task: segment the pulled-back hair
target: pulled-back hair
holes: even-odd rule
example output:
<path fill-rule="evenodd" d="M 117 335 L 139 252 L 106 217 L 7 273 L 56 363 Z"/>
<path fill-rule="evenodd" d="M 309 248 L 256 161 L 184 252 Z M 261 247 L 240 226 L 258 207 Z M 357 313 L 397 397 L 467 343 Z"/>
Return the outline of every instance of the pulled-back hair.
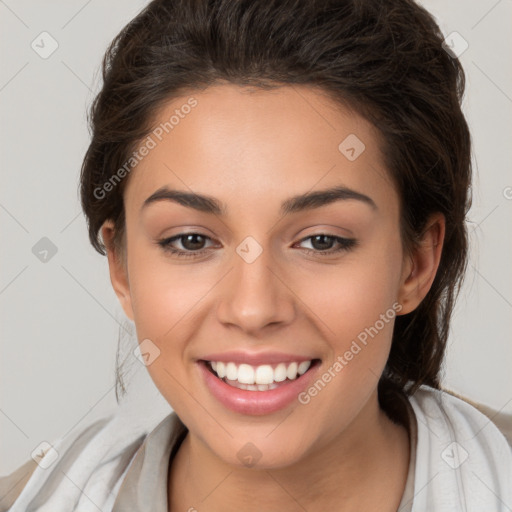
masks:
<path fill-rule="evenodd" d="M 123 193 L 127 178 L 104 195 L 98 192 L 124 164 L 147 133 L 160 107 L 175 97 L 219 83 L 266 88 L 298 84 L 316 87 L 373 123 L 382 135 L 384 164 L 400 196 L 400 230 L 405 251 L 412 249 L 419 240 L 431 213 L 441 212 L 446 218 L 446 231 L 440 264 L 430 291 L 414 311 L 396 318 L 390 355 L 379 386 L 380 399 L 389 385 L 411 394 L 423 383 L 439 389 L 440 375 L 452 311 L 467 265 L 467 235 L 465 218 L 470 205 L 471 161 L 471 136 L 461 108 L 466 79 L 460 61 L 443 49 L 443 36 L 433 17 L 413 0 L 154 0 L 120 32 L 107 51 L 103 63 L 103 85 L 90 110 L 92 138 L 81 168 L 81 202 L 88 224 L 90 242 L 99 253 L 106 254 L 99 228 L 107 218 L 115 222 L 115 247 L 123 248 L 125 224 Z"/>

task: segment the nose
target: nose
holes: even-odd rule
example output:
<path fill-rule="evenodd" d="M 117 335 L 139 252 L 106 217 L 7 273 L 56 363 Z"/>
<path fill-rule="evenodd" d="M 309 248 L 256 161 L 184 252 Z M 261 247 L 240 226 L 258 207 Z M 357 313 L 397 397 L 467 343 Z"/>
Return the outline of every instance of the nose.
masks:
<path fill-rule="evenodd" d="M 236 326 L 248 334 L 255 336 L 270 329 L 290 324 L 294 319 L 296 312 L 296 306 L 293 293 L 285 275 L 275 263 L 269 250 L 265 249 L 254 261 L 245 259 L 237 253 L 234 254 L 233 261 L 234 266 L 223 281 L 220 290 L 220 300 L 217 310 L 218 320 L 225 325 Z"/>

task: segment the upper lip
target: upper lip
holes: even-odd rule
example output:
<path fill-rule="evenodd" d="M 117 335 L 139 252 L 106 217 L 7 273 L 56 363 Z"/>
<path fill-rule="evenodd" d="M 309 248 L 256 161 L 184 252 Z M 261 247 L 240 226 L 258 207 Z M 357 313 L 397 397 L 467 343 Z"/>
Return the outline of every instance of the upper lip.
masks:
<path fill-rule="evenodd" d="M 279 352 L 254 352 L 230 351 L 226 352 L 209 354 L 199 359 L 209 361 L 232 362 L 236 364 L 241 364 L 243 363 L 255 366 L 266 364 L 287 363 L 309 361 L 317 358 L 309 356 L 303 356 L 294 354 Z"/>

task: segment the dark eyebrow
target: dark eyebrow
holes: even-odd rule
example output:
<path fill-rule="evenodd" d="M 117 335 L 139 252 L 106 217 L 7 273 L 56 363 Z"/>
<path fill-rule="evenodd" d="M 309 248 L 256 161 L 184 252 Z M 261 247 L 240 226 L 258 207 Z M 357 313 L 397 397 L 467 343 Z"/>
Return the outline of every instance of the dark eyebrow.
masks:
<path fill-rule="evenodd" d="M 371 198 L 363 194 L 343 186 L 338 186 L 331 188 L 314 192 L 310 192 L 297 196 L 291 198 L 287 200 L 282 204 L 281 209 L 282 214 L 286 214 L 311 209 L 318 208 L 339 200 L 358 200 L 372 207 L 372 209 L 377 210 L 377 206 Z"/>
<path fill-rule="evenodd" d="M 363 194 L 348 188 L 342 186 L 338 186 L 320 191 L 310 192 L 293 197 L 283 202 L 281 209 L 281 214 L 284 215 L 310 209 L 318 208 L 339 200 L 357 200 L 369 205 L 372 209 L 377 210 L 377 206 L 371 198 Z M 226 206 L 213 197 L 177 190 L 172 190 L 165 186 L 163 186 L 146 199 L 143 204 L 141 209 L 154 202 L 165 200 L 169 200 L 190 208 L 192 208 L 203 212 L 223 216 L 226 212 Z"/>
<path fill-rule="evenodd" d="M 151 203 L 163 200 L 169 200 L 190 208 L 192 208 L 203 212 L 210 213 L 221 216 L 225 214 L 225 207 L 216 199 L 208 196 L 176 190 L 172 190 L 165 186 L 163 186 L 145 200 L 141 208 L 142 209 Z"/>

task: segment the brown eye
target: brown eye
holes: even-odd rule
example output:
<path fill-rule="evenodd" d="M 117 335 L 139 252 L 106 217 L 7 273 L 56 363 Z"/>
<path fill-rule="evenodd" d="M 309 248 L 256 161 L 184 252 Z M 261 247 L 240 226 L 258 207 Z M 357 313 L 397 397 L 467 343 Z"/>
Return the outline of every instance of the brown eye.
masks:
<path fill-rule="evenodd" d="M 322 235 L 316 235 L 311 237 L 311 243 L 314 248 L 318 250 L 327 250 L 331 249 L 335 241 L 333 237 L 326 235 L 320 234 Z"/>
<path fill-rule="evenodd" d="M 209 247 L 205 246 L 206 242 L 212 240 L 208 236 L 197 233 L 181 233 L 181 234 L 168 238 L 160 240 L 156 243 L 161 246 L 163 250 L 179 257 L 192 257 L 202 255 L 208 251 Z M 178 247 L 174 246 L 179 243 Z"/>
<path fill-rule="evenodd" d="M 205 241 L 205 237 L 199 234 L 191 234 L 181 235 L 180 238 L 181 243 L 184 248 L 192 251 L 202 249 L 204 245 Z"/>
<path fill-rule="evenodd" d="M 298 243 L 300 244 L 308 241 L 312 249 L 308 248 L 304 248 L 307 253 L 321 255 L 328 255 L 344 251 L 348 251 L 357 245 L 357 240 L 322 233 L 322 234 L 313 235 L 303 239 Z"/>

